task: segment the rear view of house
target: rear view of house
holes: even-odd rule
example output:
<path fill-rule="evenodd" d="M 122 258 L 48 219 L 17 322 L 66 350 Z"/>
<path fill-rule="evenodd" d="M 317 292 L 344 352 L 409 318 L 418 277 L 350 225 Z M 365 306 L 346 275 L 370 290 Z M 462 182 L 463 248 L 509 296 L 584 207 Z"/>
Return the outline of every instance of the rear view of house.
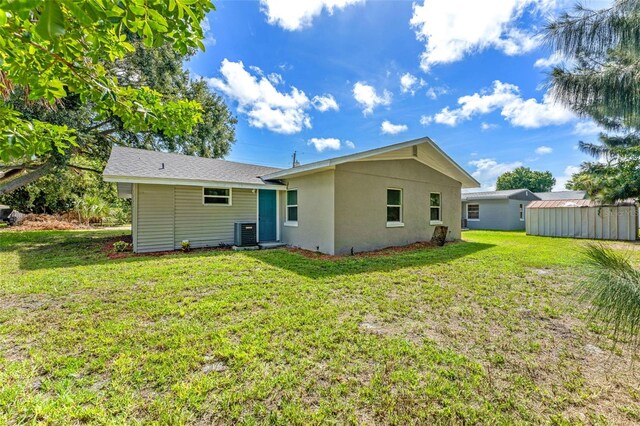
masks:
<path fill-rule="evenodd" d="M 460 189 L 478 187 L 478 182 L 459 166 L 427 137 L 363 152 L 283 170 L 254 165 L 128 148 L 114 147 L 104 174 L 105 181 L 117 182 L 120 195 L 132 198 L 132 229 L 134 252 L 144 252 L 179 249 L 182 240 L 188 240 L 192 247 L 209 247 L 234 243 L 234 231 L 237 223 L 244 223 L 259 243 L 278 241 L 289 245 L 330 254 L 343 254 L 411 243 L 430 239 L 436 225 L 448 225 L 448 240 L 460 239 Z"/>
<path fill-rule="evenodd" d="M 479 192 L 471 192 L 462 194 L 462 220 L 464 228 L 473 229 L 498 230 L 525 230 L 526 208 L 531 201 L 540 200 L 535 194 L 526 189 L 517 189 L 515 190 L 510 190 Z"/>

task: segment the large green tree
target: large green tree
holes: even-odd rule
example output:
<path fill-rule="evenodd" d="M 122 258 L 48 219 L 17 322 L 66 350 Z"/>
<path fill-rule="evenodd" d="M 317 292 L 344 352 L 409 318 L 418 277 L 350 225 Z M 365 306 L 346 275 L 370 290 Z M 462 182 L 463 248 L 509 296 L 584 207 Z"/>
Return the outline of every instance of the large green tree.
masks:
<path fill-rule="evenodd" d="M 592 119 L 605 130 L 599 137 L 599 144 L 579 142 L 581 150 L 593 156 L 597 160 L 584 163 L 579 174 L 573 177 L 569 184 L 572 189 L 582 189 L 587 191 L 590 197 L 609 202 L 621 199 L 640 197 L 640 93 L 640 0 L 616 0 L 611 7 L 600 10 L 592 10 L 579 6 L 550 24 L 547 29 L 548 40 L 560 55 L 565 56 L 567 65 L 553 69 L 551 80 L 551 89 L 555 98 L 583 117 Z"/>
<path fill-rule="evenodd" d="M 538 171 L 534 171 L 527 167 L 518 167 L 512 171 L 504 173 L 498 177 L 496 184 L 496 189 L 499 190 L 522 189 L 528 189 L 533 192 L 550 192 L 556 181 L 548 170 L 544 172 Z"/>
<path fill-rule="evenodd" d="M 68 159 L 70 152 L 94 155 L 93 149 L 104 149 L 105 143 L 94 144 L 94 140 L 108 139 L 117 133 L 128 133 L 133 143 L 135 135 L 152 134 L 177 141 L 189 134 L 203 121 L 203 107 L 197 100 L 184 97 L 177 90 L 174 96 L 165 95 L 143 83 L 129 84 L 119 62 L 136 50 L 135 42 L 140 41 L 147 47 L 161 47 L 167 44 L 182 55 L 188 54 L 191 49 L 202 48 L 203 31 L 200 23 L 213 6 L 209 0 L 135 0 L 124 2 L 113 0 L 0 0 L 0 95 L 6 100 L 0 104 L 0 162 L 4 163 L 0 178 L 0 192 L 14 189 L 43 176 Z M 82 123 L 89 119 L 93 124 L 77 132 L 80 127 L 69 127 L 64 116 L 71 110 Z M 22 100 L 24 108 L 14 108 Z M 77 108 L 86 104 L 91 108 Z"/>

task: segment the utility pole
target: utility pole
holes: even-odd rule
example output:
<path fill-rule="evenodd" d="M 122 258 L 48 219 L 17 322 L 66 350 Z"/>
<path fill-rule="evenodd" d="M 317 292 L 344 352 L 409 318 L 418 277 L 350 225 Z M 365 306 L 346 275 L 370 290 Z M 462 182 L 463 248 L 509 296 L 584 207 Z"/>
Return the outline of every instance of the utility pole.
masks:
<path fill-rule="evenodd" d="M 298 152 L 294 151 L 292 157 L 292 167 L 297 167 L 301 164 L 297 161 L 297 153 Z"/>

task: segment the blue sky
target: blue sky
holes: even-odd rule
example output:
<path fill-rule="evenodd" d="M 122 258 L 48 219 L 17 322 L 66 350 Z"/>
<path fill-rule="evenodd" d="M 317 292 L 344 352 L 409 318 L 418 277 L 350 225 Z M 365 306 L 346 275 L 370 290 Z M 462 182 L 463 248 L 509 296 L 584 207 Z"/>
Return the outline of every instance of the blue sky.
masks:
<path fill-rule="evenodd" d="M 227 159 L 289 168 L 294 150 L 302 164 L 428 135 L 486 188 L 491 188 L 499 174 L 521 165 L 552 172 L 561 185 L 586 157 L 575 148 L 578 140 L 596 140 L 598 131 L 589 121 L 580 120 L 546 95 L 549 65 L 559 61 L 542 42 L 539 30 L 546 20 L 571 7 L 573 2 L 558 0 L 494 0 L 490 2 L 467 0 L 430 1 L 306 0 L 217 1 L 217 11 L 208 14 L 207 49 L 195 56 L 187 65 L 193 73 L 207 79 L 212 89 L 222 95 L 238 120 L 237 141 Z M 587 6 L 606 7 L 606 1 L 591 0 Z"/>

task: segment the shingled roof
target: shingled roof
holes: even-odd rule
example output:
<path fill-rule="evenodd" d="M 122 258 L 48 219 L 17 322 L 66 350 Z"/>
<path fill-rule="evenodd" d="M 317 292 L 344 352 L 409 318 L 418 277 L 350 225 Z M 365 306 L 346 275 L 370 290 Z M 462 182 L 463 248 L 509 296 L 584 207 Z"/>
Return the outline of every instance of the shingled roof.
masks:
<path fill-rule="evenodd" d="M 469 192 L 463 193 L 461 197 L 463 201 L 493 200 L 504 199 L 540 199 L 527 189 L 515 189 L 513 190 L 487 191 L 479 192 Z"/>
<path fill-rule="evenodd" d="M 103 174 L 106 181 L 135 182 L 145 183 L 150 179 L 199 183 L 206 182 L 217 182 L 233 184 L 254 185 L 272 185 L 277 183 L 264 181 L 261 176 L 281 170 L 277 168 L 241 163 L 218 159 L 205 158 L 179 154 L 114 146 Z"/>

